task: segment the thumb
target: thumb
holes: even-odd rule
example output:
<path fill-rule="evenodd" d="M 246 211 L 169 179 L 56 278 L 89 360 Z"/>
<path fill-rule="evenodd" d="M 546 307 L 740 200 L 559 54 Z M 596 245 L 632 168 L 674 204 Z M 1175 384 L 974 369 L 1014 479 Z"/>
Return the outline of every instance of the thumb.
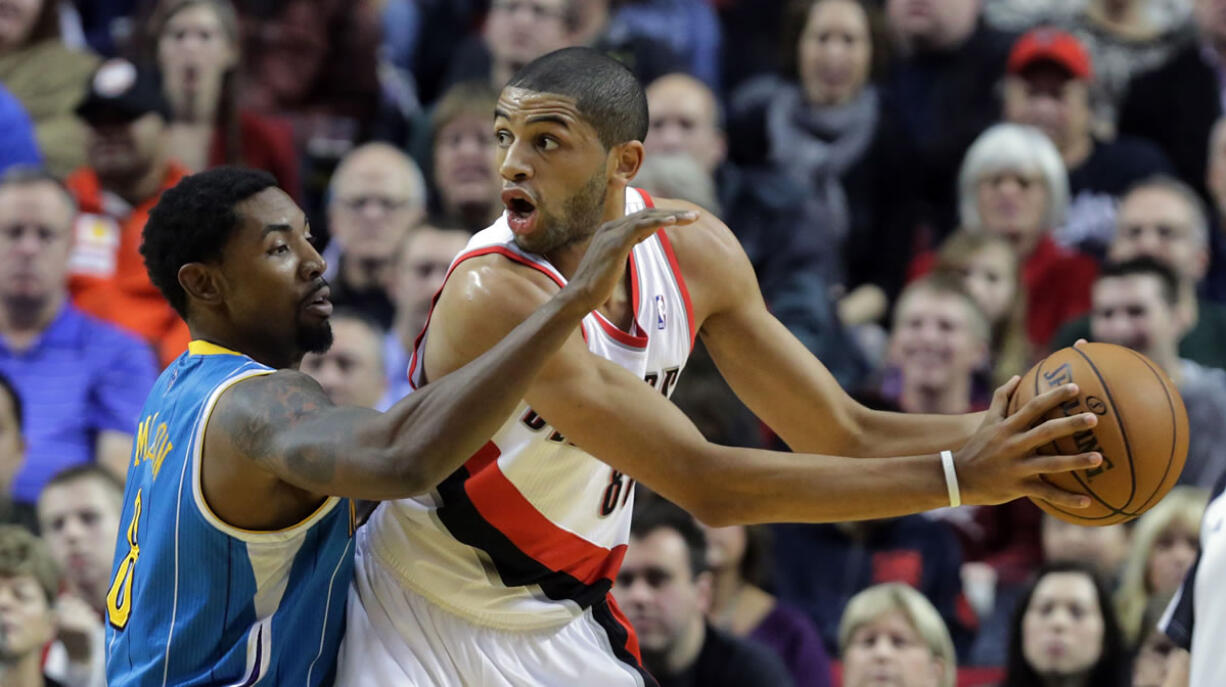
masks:
<path fill-rule="evenodd" d="M 987 412 L 988 418 L 999 419 L 1004 419 L 1008 413 L 1008 405 L 1010 400 L 1020 381 L 1020 376 L 1014 375 L 1005 383 L 996 389 L 993 395 L 992 402 Z"/>

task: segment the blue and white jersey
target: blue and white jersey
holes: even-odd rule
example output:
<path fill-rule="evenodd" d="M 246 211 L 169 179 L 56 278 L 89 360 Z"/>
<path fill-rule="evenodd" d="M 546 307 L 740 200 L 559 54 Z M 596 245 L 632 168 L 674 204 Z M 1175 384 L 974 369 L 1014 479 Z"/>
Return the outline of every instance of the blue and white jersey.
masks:
<path fill-rule="evenodd" d="M 333 684 L 337 652 L 344 628 L 345 602 L 353 567 L 352 507 L 348 499 L 329 498 L 304 521 L 283 530 L 255 532 L 227 525 L 212 513 L 203 496 L 201 484 L 202 443 L 210 414 L 222 392 L 240 381 L 275 371 L 244 355 L 206 342 L 193 340 L 188 350 L 161 374 L 143 408 L 126 485 L 123 511 L 107 604 L 107 674 L 110 687 L 297 685 L 308 687 Z"/>
<path fill-rule="evenodd" d="M 1226 576 L 1226 473 L 1217 483 L 1202 521 L 1200 537 L 1201 551 L 1194 565 L 1189 571 L 1181 588 L 1172 600 L 1159 624 L 1161 629 L 1178 645 L 1191 651 L 1189 687 L 1220 687 L 1226 684 L 1226 652 L 1221 651 L 1226 642 L 1226 589 L 1222 583 Z"/>

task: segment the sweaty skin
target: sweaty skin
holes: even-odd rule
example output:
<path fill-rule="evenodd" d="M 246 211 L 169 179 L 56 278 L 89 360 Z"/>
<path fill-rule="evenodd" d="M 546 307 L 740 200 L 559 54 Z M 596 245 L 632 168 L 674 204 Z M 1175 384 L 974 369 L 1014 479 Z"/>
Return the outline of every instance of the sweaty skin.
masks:
<path fill-rule="evenodd" d="M 1096 418 L 1088 413 L 1033 426 L 1046 411 L 1077 394 L 1070 384 L 1034 399 L 1013 416 L 1005 418 L 1005 406 L 1017 379 L 998 390 L 987 414 L 957 416 L 903 415 L 871 411 L 852 401 L 823 366 L 767 311 L 748 261 L 731 231 L 714 217 L 704 213 L 687 231 L 667 230 L 691 296 L 695 326 L 724 376 L 743 401 L 800 454 L 722 447 L 707 442 L 682 412 L 623 368 L 590 352 L 577 332 L 551 357 L 523 398 L 567 439 L 616 469 L 636 478 L 713 526 L 751 522 L 852 520 L 894 516 L 948 505 L 948 495 L 937 451 L 953 448 L 965 503 L 992 504 L 1031 494 L 1070 507 L 1084 507 L 1088 500 L 1045 484 L 1039 474 L 1093 467 L 1102 459 L 1097 455 L 1032 456 L 1037 446 L 1095 425 Z M 570 97 L 507 87 L 500 98 L 495 120 L 505 197 L 528 199 L 532 207 L 513 230 L 520 248 L 536 247 L 564 276 L 572 275 L 590 244 L 583 232 L 596 212 L 606 221 L 623 214 L 625 192 L 643 160 L 642 143 L 635 141 L 605 147 Z M 492 254 L 461 262 L 445 286 L 435 310 L 423 358 L 428 379 L 438 379 L 483 353 L 558 288 L 545 275 Z M 631 320 L 625 276 L 598 310 L 621 327 Z M 577 202 L 592 180 L 603 175 L 604 194 L 588 208 Z M 656 199 L 657 208 L 698 211 L 684 201 Z"/>

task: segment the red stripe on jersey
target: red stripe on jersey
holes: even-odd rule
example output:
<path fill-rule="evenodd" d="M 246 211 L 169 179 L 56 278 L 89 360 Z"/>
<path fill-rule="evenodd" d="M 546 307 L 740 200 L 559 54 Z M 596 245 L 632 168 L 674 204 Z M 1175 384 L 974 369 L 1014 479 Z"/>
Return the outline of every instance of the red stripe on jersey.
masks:
<path fill-rule="evenodd" d="M 685 305 L 692 348 L 696 339 L 696 322 L 690 294 L 669 239 L 665 230 L 661 229 L 655 234 L 659 239 L 662 248 L 667 258 Z"/>
<path fill-rule="evenodd" d="M 497 463 L 500 450 L 490 441 L 465 464 L 470 476 L 464 483 L 465 493 L 482 518 L 505 536 L 517 549 L 551 570 L 565 573 L 589 586 L 603 580 L 613 581 L 624 557 L 626 548 L 624 544 L 610 549 L 599 546 L 559 527 L 538 511 L 503 473 Z"/>
<path fill-rule="evenodd" d="M 655 207 L 654 202 L 650 194 L 646 191 L 642 189 L 634 188 L 639 193 L 643 200 L 646 208 L 651 208 Z"/>
<path fill-rule="evenodd" d="M 540 271 L 547 276 L 561 288 L 565 286 L 564 282 L 557 276 L 544 267 L 513 251 L 504 246 L 495 245 L 480 248 L 459 256 L 449 268 L 442 284 L 433 297 L 429 313 L 421 331 L 415 340 L 414 347 L 407 374 L 410 385 L 415 391 L 418 387 L 414 376 L 418 363 L 420 347 L 431 321 L 434 309 L 445 285 L 456 268 L 463 262 L 473 258 L 491 254 L 499 254 L 516 262 Z"/>
<path fill-rule="evenodd" d="M 637 661 L 641 662 L 641 655 L 640 648 L 636 633 L 633 627 L 616 603 L 612 593 L 609 593 L 606 598 L 609 607 L 615 619 L 625 630 L 627 634 L 627 639 L 624 648 L 632 654 Z"/>
<path fill-rule="evenodd" d="M 645 329 L 638 325 L 638 317 L 640 303 L 637 261 L 632 248 L 628 261 L 630 286 L 631 290 L 632 322 L 630 333 L 621 330 L 598 311 L 592 311 L 604 332 L 616 341 L 625 345 L 637 348 L 645 348 L 648 344 L 648 336 Z"/>

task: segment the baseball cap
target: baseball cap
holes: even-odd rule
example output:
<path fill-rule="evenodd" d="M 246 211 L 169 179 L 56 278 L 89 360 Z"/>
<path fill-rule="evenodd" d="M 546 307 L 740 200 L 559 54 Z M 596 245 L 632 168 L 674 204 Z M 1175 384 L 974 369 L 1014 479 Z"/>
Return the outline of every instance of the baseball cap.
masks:
<path fill-rule="evenodd" d="M 1019 74 L 1036 63 L 1045 62 L 1054 64 L 1066 70 L 1075 78 L 1088 81 L 1092 75 L 1092 61 L 1082 43 L 1072 34 L 1062 30 L 1053 28 L 1036 28 L 1022 35 L 1014 44 L 1007 61 L 1007 71 L 1012 74 Z"/>
<path fill-rule="evenodd" d="M 98 67 L 90 81 L 88 93 L 75 110 L 80 117 L 88 122 L 131 120 L 155 111 L 169 120 L 170 112 L 169 106 L 162 92 L 159 80 L 152 71 L 142 68 L 127 60 L 117 58 L 108 60 Z"/>

